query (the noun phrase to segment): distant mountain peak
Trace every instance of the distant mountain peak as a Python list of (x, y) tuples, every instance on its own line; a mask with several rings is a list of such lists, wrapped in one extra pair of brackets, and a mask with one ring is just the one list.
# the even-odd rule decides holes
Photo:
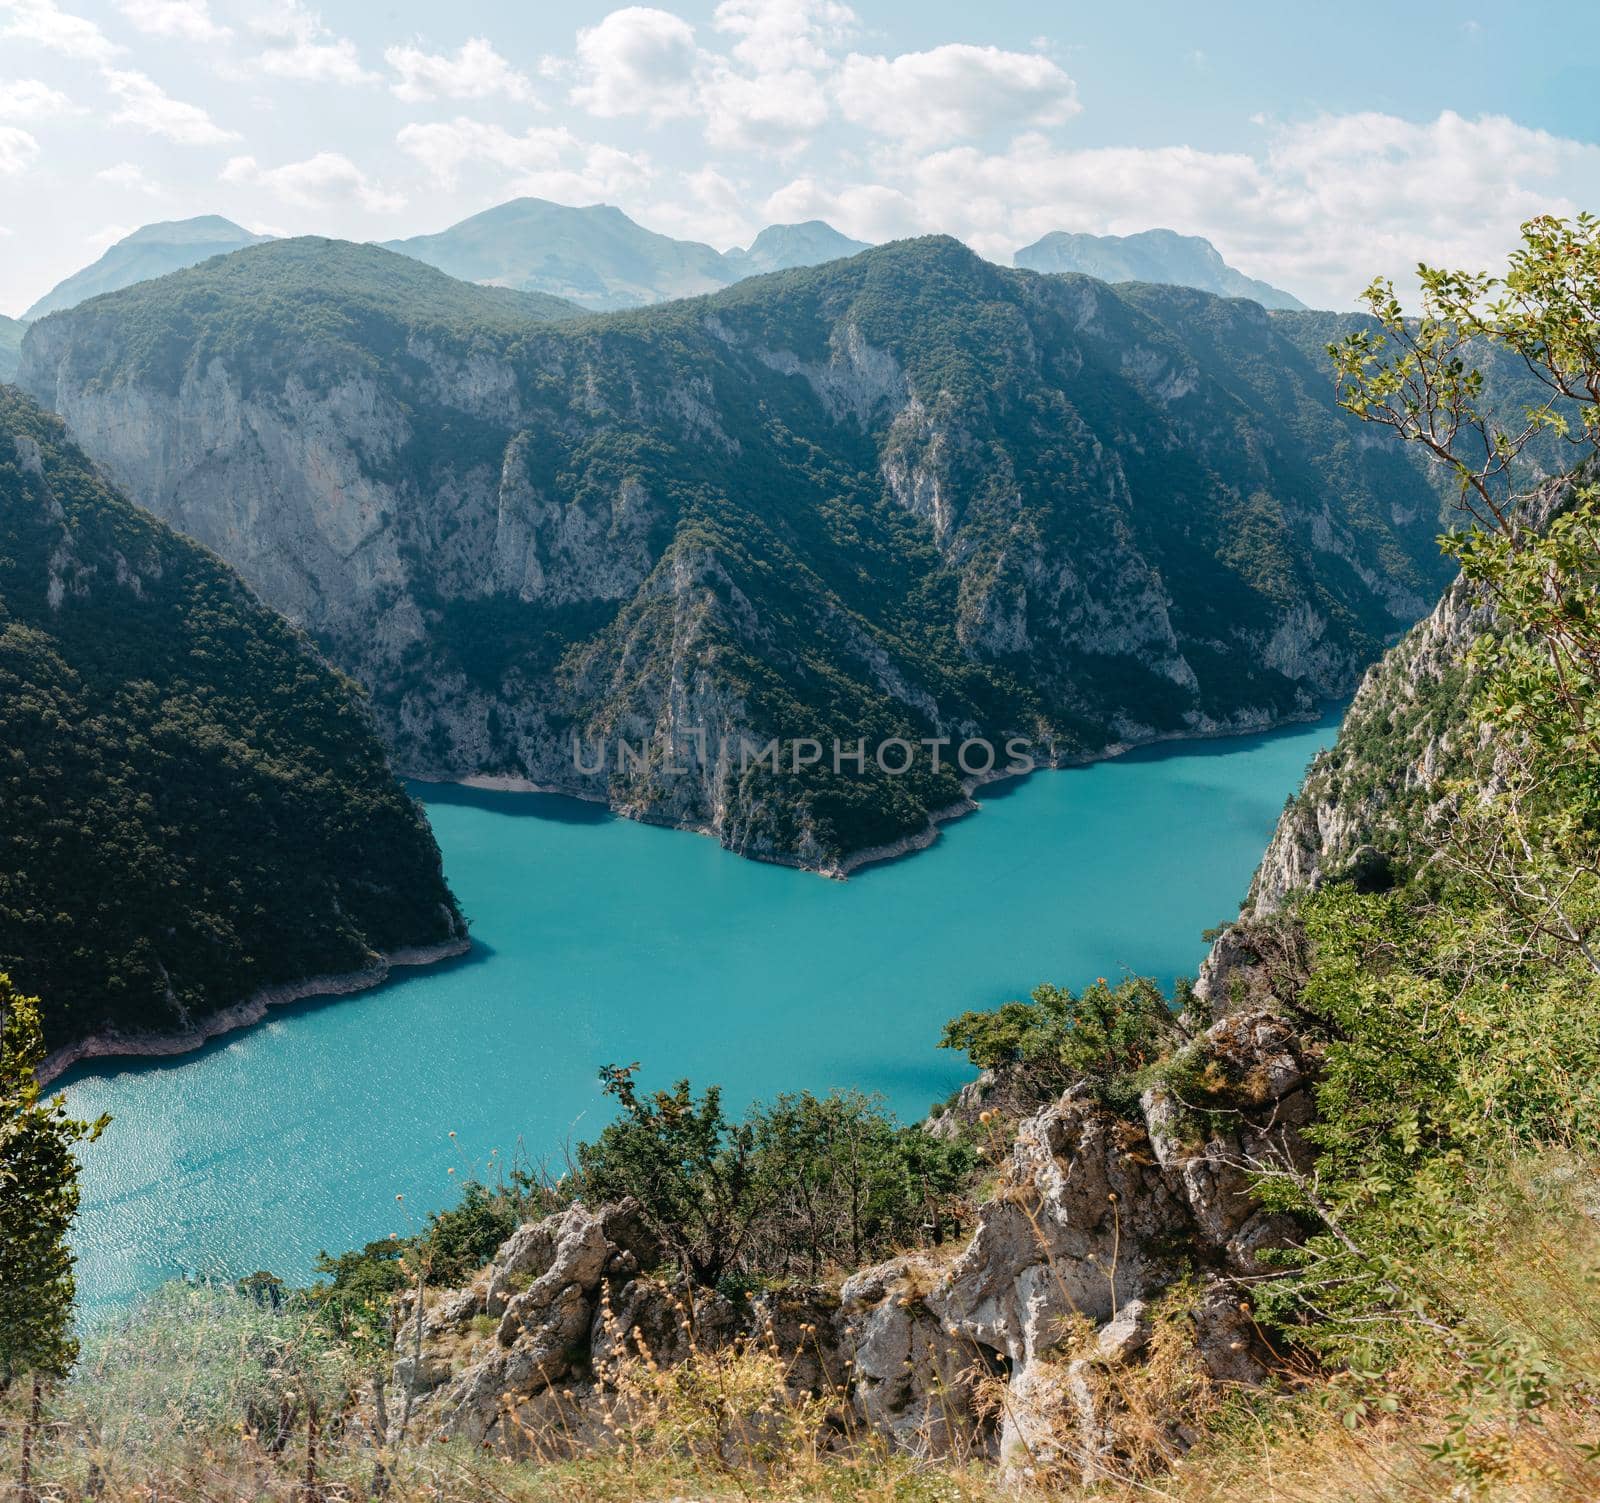
[(439, 232), (386, 242), (384, 248), (421, 260), (459, 279), (557, 295), (594, 310), (612, 310), (709, 293), (754, 274), (812, 265), (852, 255), (869, 248), (819, 220), (767, 227), (748, 248), (721, 253), (703, 242), (679, 239), (648, 229), (611, 204), (576, 206), (525, 196), (488, 208)]
[(23, 315), (28, 322), (72, 306), (89, 298), (189, 267), (214, 255), (223, 254), (273, 238), (252, 232), (218, 215), (207, 215), (181, 220), (158, 222), (140, 227), (108, 248), (96, 261), (60, 282)]
[(1294, 295), (1231, 268), (1209, 240), (1160, 227), (1123, 236), (1056, 231), (1017, 251), (1012, 259), (1017, 267), (1048, 273), (1077, 272), (1111, 282), (1145, 282), (1192, 287), (1223, 296), (1250, 298), (1268, 308), (1302, 310), (1306, 306)]
[(155, 242), (171, 244), (208, 243), (219, 241), (257, 243), (271, 237), (254, 233), (220, 215), (203, 215), (180, 220), (155, 222), (141, 227), (114, 244), (121, 246)]
[(813, 265), (854, 255), (871, 248), (870, 244), (844, 235), (823, 220), (811, 220), (792, 224), (774, 224), (763, 229), (746, 249), (734, 249), (725, 253), (724, 259), (739, 277)]

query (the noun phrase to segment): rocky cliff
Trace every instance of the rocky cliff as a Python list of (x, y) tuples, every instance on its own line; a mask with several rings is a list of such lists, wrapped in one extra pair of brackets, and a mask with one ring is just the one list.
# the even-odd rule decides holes
[[(265, 245), (42, 321), (29, 332), (21, 380), (68, 419), (86, 447), (141, 503), (218, 551), (371, 690), (380, 725), (407, 774), (452, 779), (483, 776), (590, 797), (642, 818), (708, 829), (739, 852), (840, 870), (862, 853), (925, 839), (936, 816), (960, 807), (1008, 738), (1026, 739), (1037, 761), (1062, 764), (1149, 739), (1253, 729), (1303, 715), (1353, 685), (1386, 636), (1417, 618), (1443, 579), (1433, 542), (1440, 498), (1420, 468), (1362, 435), (1334, 406), (1323, 371), (1258, 308), (1178, 288), (1114, 289), (1088, 279), (1002, 271), (948, 240), (908, 242), (644, 312), (564, 322), (500, 289), (469, 287), (372, 248), (302, 240)], [(901, 776), (873, 759), (893, 739), (928, 747)], [(951, 766), (966, 739), (995, 747)]]
[(1249, 1313), (1265, 1250), (1294, 1241), (1296, 1225), (1257, 1206), (1246, 1177), (1253, 1166), (1305, 1167), (1316, 1055), (1269, 1011), (1224, 1017), (1183, 1051), (1175, 1079), (1205, 1079), (1206, 1089), (1154, 1085), (1131, 1116), (1119, 1115), (1081, 1084), (1017, 1124), (1013, 1143), (994, 1133), (998, 1174), (965, 1244), (908, 1253), (826, 1285), (789, 1287), (739, 1299), (681, 1282), (631, 1204), (573, 1208), (520, 1228), (466, 1287), (428, 1292), (419, 1320), (415, 1298), (403, 1302), (394, 1379), (424, 1432), (546, 1458), (572, 1452), (628, 1423), (629, 1363), (682, 1368), (731, 1345), (750, 1343), (776, 1356), (793, 1399), (817, 1398), (824, 1444), (869, 1431), (918, 1456), (997, 1460), (1013, 1482), (1098, 1481), (1179, 1457), (1195, 1437), (1186, 1417), (1207, 1391), (1262, 1382), (1276, 1358)]
[[(1445, 591), (1435, 608), (1367, 671), (1349, 707), (1335, 745), (1317, 756), (1279, 821), (1245, 902), (1245, 920), (1262, 920), (1281, 909), (1290, 896), (1337, 877), (1384, 883), (1418, 864), (1420, 837), (1437, 836), (1452, 806), (1451, 784), (1471, 776), (1480, 786), (1492, 786), (1496, 768), (1485, 762), (1487, 739), (1469, 714), (1480, 681), (1470, 655), (1475, 642), (1496, 627), (1493, 607), (1483, 591), (1457, 578)], [(1575, 485), (1593, 477), (1593, 469), (1536, 487), (1519, 503), (1524, 524), (1541, 527), (1570, 500)]]

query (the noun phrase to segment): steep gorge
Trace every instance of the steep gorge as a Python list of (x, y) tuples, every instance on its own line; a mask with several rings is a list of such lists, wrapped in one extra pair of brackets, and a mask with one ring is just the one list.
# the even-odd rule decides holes
[[(1388, 636), (1420, 615), (1444, 576), (1434, 546), (1440, 495), (1417, 465), (1366, 438), (1336, 408), (1320, 364), (1257, 306), (1190, 291), (1006, 271), (938, 238), (883, 247), (842, 263), (753, 279), (718, 295), (603, 318), (456, 281), (381, 251), (323, 241), (280, 241), (85, 304), (30, 330), (20, 381), (67, 418), (85, 446), (139, 502), (216, 550), (371, 691), (381, 727), (403, 772), (433, 778), (489, 777), (603, 800), (631, 816), (709, 830), (739, 852), (838, 871), (869, 851), (926, 839), (936, 815), (966, 806), (979, 773), (919, 755), (904, 776), (873, 763), (882, 742), (1024, 738), (1040, 763), (1069, 763), (1150, 739), (1252, 729), (1303, 715), (1351, 686)], [(791, 750), (812, 738), (825, 750), (812, 766)], [(777, 739), (778, 768), (749, 755)]]

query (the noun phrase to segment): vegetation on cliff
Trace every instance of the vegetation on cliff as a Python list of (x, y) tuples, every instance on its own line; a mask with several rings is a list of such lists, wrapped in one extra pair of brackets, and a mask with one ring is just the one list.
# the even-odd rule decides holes
[[(22, 381), (54, 403), (135, 498), (222, 552), (366, 686), (401, 767), (419, 775), (513, 774), (662, 821), (710, 826), (734, 849), (821, 865), (914, 835), (962, 796), (961, 740), (1025, 738), (1041, 760), (1072, 760), (1133, 740), (1282, 721), (1345, 691), (1390, 635), (1418, 616), (1448, 576), (1433, 544), (1442, 492), (1397, 446), (1361, 444), (1356, 422), (1336, 408), (1322, 357), (1257, 306), (1175, 287), (1131, 287), (996, 268), (951, 240), (930, 237), (647, 310), (551, 322), (513, 294), (464, 285), (376, 248), (302, 239), (259, 247), (46, 320), (29, 333)], [(952, 743), (896, 776), (873, 753), (892, 738)], [(601, 772), (575, 766), (575, 736), (611, 749)], [(777, 771), (741, 757), (776, 738), (785, 749)], [(253, 439), (213, 416), (247, 402)], [(171, 446), (126, 441), (147, 423), (174, 435)], [(263, 446), (272, 456), (272, 502), (259, 505)], [(814, 737), (824, 754), (797, 766), (791, 748)], [(326, 505), (326, 476), (341, 475), (340, 505)], [(624, 763), (620, 739), (646, 754)]]
[(13, 388), (0, 387), (0, 967), (43, 1000), (45, 1041), (54, 1049), (98, 1030), (181, 1032), (264, 987), (369, 967), (378, 953), (453, 940), (463, 932), (426, 819), (393, 776), (356, 687), (325, 665), (301, 635), (261, 605), (217, 558), (134, 507), (110, 487), (55, 420)]

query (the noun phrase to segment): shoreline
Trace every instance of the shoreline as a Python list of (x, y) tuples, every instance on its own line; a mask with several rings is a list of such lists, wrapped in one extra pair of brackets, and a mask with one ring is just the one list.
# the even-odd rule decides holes
[(606, 808), (618, 818), (717, 839), (724, 849), (745, 859), (810, 872), (828, 880), (845, 881), (857, 871), (923, 851), (936, 842), (944, 825), (982, 810), (975, 794), (986, 786), (1029, 778), (1043, 772), (1069, 770), (1114, 760), (1133, 752), (1163, 745), (1222, 740), (1270, 733), (1316, 723), (1345, 700), (1329, 699), (1319, 709), (1247, 726), (1219, 727), (1207, 730), (1164, 732), (1109, 744), (1097, 752), (1076, 754), (1049, 761), (1039, 760), (1027, 772), (994, 771), (963, 780), (963, 798), (930, 812), (923, 827), (888, 843), (849, 852), (820, 865), (795, 856), (744, 849), (723, 843), (714, 826), (652, 817), (649, 813), (633, 814), (602, 796), (544, 784), (511, 774), (474, 774), (457, 778), (403, 776), (412, 781), (496, 792), (547, 794)]
[(372, 964), (358, 971), (312, 977), (262, 988), (245, 999), (211, 1014), (188, 1029), (167, 1033), (123, 1033), (109, 1028), (58, 1048), (47, 1055), (36, 1073), (41, 1085), (46, 1087), (67, 1071), (86, 1061), (175, 1057), (194, 1052), (218, 1038), (253, 1026), (266, 1018), (271, 1008), (325, 996), (353, 995), (387, 982), (395, 968), (423, 967), (466, 954), (471, 948), (470, 935), (428, 946), (409, 947), (376, 956)]

